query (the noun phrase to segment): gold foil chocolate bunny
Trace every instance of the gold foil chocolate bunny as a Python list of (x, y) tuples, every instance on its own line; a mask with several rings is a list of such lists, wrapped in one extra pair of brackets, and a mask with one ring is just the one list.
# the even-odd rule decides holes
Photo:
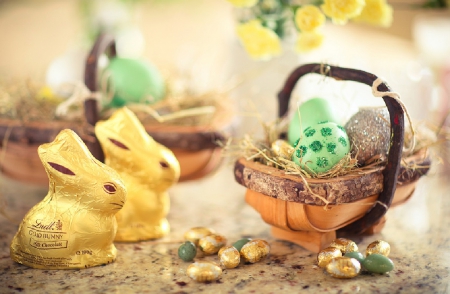
[(117, 215), (118, 229), (115, 241), (136, 241), (160, 238), (167, 234), (170, 229), (166, 216), (169, 210), (170, 203), (168, 194), (166, 190), (178, 180), (180, 172), (179, 164), (173, 153), (169, 149), (153, 140), (148, 134), (134, 113), (127, 108), (121, 108), (114, 113), (109, 120), (97, 122), (95, 132), (105, 154), (105, 163), (116, 170), (122, 178), (128, 191), (128, 199), (123, 209)]
[(47, 269), (61, 269), (84, 268), (111, 263), (115, 260), (117, 251), (113, 243), (117, 228), (115, 215), (123, 206), (126, 200), (126, 188), (116, 171), (95, 159), (80, 138), (72, 130), (62, 130), (53, 142), (41, 145), (37, 151), (49, 178), (49, 191), (45, 198), (37, 204), (27, 213), (11, 243), (10, 250), (11, 258), (17, 262), (34, 268)]

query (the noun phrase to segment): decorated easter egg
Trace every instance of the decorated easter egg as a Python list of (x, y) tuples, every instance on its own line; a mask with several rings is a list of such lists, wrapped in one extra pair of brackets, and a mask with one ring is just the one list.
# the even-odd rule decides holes
[(165, 94), (165, 86), (163, 78), (155, 66), (143, 60), (126, 58), (113, 58), (106, 68), (104, 74), (106, 74), (110, 85), (114, 94), (110, 106), (115, 107), (119, 107), (131, 103), (147, 103), (152, 104), (162, 99)]
[(288, 142), (292, 145), (299, 139), (301, 135), (303, 130), (313, 125), (315, 125), (321, 122), (333, 122), (337, 123), (337, 120), (330, 105), (326, 99), (320, 98), (313, 98), (301, 104), (298, 109), (294, 114), (289, 125), (288, 132)]
[(345, 126), (351, 145), (351, 153), (358, 160), (358, 164), (363, 165), (370, 159), (378, 155), (385, 155), (388, 153), (390, 141), (390, 128), (389, 113), (386, 107), (376, 107), (372, 108), (361, 108), (357, 113), (352, 116)]
[(307, 128), (302, 132), (302, 137), (294, 143), (295, 150), (291, 159), (303, 169), (308, 171), (312, 171), (316, 173), (321, 173), (326, 172), (334, 166), (344, 157), (350, 152), (350, 144), (344, 128), (333, 122), (327, 122), (323, 123), (320, 123)]

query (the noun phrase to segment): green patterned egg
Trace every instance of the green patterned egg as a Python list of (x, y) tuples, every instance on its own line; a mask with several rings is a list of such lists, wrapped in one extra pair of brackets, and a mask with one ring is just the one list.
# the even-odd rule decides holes
[(323, 122), (309, 127), (304, 130), (301, 138), (294, 143), (295, 151), (291, 159), (302, 168), (307, 171), (312, 171), (316, 173), (323, 173), (328, 171), (340, 161), (344, 157), (350, 152), (350, 145), (348, 137), (344, 128), (336, 123), (330, 122)]

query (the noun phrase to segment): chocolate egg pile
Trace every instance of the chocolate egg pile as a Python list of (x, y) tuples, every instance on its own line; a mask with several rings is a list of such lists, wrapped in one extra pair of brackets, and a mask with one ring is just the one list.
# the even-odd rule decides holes
[(387, 242), (380, 240), (375, 241), (368, 245), (366, 251), (366, 257), (358, 251), (358, 247), (355, 242), (344, 238), (338, 238), (331, 243), (330, 246), (324, 249), (318, 254), (317, 259), (319, 267), (324, 268), (329, 275), (336, 278), (351, 278), (355, 277), (363, 270), (374, 273), (385, 273), (394, 270), (394, 263), (388, 257), (390, 250), (390, 246)]
[(191, 264), (187, 270), (187, 275), (192, 279), (198, 282), (210, 282), (219, 278), (222, 273), (222, 268), (229, 269), (238, 267), (241, 262), (254, 263), (258, 262), (267, 257), (270, 251), (270, 246), (265, 240), (244, 238), (237, 241), (230, 246), (226, 245), (227, 241), (225, 237), (216, 233), (211, 229), (203, 227), (196, 227), (189, 230), (184, 234), (185, 242), (181, 244), (178, 250), (178, 256), (184, 261), (193, 261), (196, 256), (197, 249), (205, 255), (211, 255), (217, 253), (219, 258), (220, 266), (213, 262), (205, 261), (197, 261)]

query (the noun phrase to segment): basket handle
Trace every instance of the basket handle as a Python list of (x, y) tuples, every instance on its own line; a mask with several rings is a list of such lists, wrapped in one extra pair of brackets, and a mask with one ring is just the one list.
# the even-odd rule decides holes
[[(350, 233), (361, 233), (373, 226), (384, 216), (391, 204), (396, 188), (398, 175), (400, 167), (402, 151), (404, 140), (404, 110), (401, 104), (395, 99), (386, 95), (382, 97), (386, 105), (389, 112), (391, 128), (391, 141), (387, 160), (387, 164), (383, 172), (383, 190), (380, 194), (377, 202), (370, 211), (366, 213), (363, 217), (339, 230)], [(328, 76), (337, 80), (346, 80), (359, 82), (372, 87), (374, 81), (378, 79), (376, 75), (363, 71), (354, 69), (346, 68), (323, 64), (306, 64), (297, 68), (290, 74), (278, 96), (279, 108), (279, 118), (287, 116), (290, 98), (295, 85), (300, 78), (309, 73), (314, 73)], [(387, 84), (383, 82), (376, 89), (381, 92), (391, 92), (390, 88)]]
[[(86, 86), (92, 94), (96, 92), (98, 83), (97, 78), (98, 60), (103, 53), (107, 53), (111, 57), (116, 56), (116, 48), (115, 41), (112, 35), (106, 34), (100, 34), (97, 39), (86, 60), (85, 66), (84, 81)], [(97, 100), (92, 97), (90, 97), (85, 100), (84, 104), (85, 116), (86, 120), (91, 126), (95, 126), (99, 119), (98, 104)], [(104, 160), (104, 155), (99, 142), (95, 135), (94, 131), (90, 129), (89, 134), (95, 139), (91, 142), (87, 142), (87, 145), (94, 157), (103, 162)]]

